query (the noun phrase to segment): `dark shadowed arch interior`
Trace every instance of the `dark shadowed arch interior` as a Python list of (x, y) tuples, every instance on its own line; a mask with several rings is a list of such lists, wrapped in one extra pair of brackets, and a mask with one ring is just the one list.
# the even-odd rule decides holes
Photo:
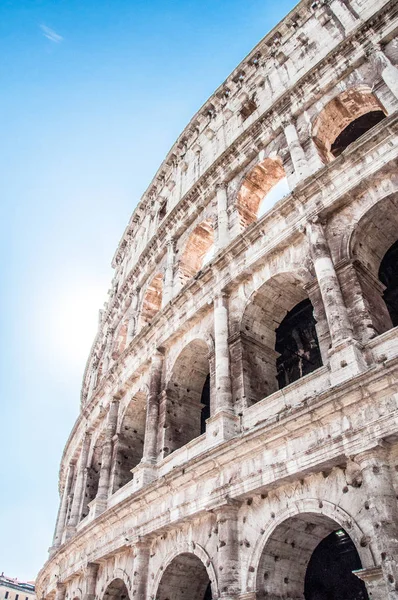
[(352, 143), (386, 117), (385, 109), (373, 93), (365, 86), (357, 86), (343, 92), (331, 100), (324, 108), (315, 120), (313, 127), (313, 138), (321, 157), (324, 162), (329, 162), (339, 155)]
[(144, 445), (146, 413), (146, 394), (143, 392), (139, 392), (131, 400), (123, 416), (118, 435), (114, 445), (114, 453), (113, 468), (111, 482), (112, 493), (116, 491), (130, 481), (134, 477), (130, 470), (138, 465), (142, 458)]
[(356, 225), (350, 240), (350, 257), (354, 259), (354, 264), (357, 274), (362, 296), (370, 321), (368, 326), (372, 331), (374, 336), (382, 333), (397, 325), (397, 262), (398, 214), (398, 195), (394, 194), (383, 199), (369, 209)]
[(279, 156), (274, 158), (267, 158), (255, 165), (247, 174), (243, 180), (237, 198), (237, 207), (240, 217), (242, 229), (257, 220), (259, 209), (261, 204), (264, 199), (279, 182), (286, 178), (286, 174)]
[(184, 553), (175, 558), (168, 566), (164, 572), (156, 594), (156, 600), (211, 600), (212, 596), (211, 591), (211, 583), (206, 568), (200, 559), (193, 554), (188, 553)]
[[(358, 579), (358, 585), (351, 574), (352, 568), (361, 569), (361, 562), (358, 553), (350, 537), (335, 521), (325, 516), (312, 513), (304, 513), (287, 519), (273, 531), (265, 546), (258, 566), (256, 586), (259, 598), (288, 598), (314, 600), (367, 600), (364, 584)], [(316, 587), (322, 570), (325, 584), (330, 595), (320, 596)], [(340, 584), (328, 570), (335, 560), (340, 560)], [(354, 595), (344, 595), (349, 586), (346, 581), (351, 582)], [(332, 590), (332, 585), (336, 585), (336, 596)], [(349, 552), (344, 559), (341, 554), (345, 551)]]
[(256, 402), (322, 365), (311, 303), (301, 281), (293, 273), (283, 273), (275, 276), (262, 285), (252, 297), (245, 310), (241, 323), (240, 336), (244, 393), (248, 405)]
[(175, 361), (167, 387), (167, 398), (168, 408), (166, 419), (165, 441), (164, 454), (168, 454), (184, 445), (204, 432), (205, 420), (210, 414), (210, 382), (209, 351), (207, 345), (204, 341), (196, 339), (189, 343), (182, 351)]
[(129, 600), (129, 596), (127, 588), (125, 584), (121, 578), (117, 578), (110, 583), (106, 589), (105, 594), (104, 592), (103, 600)]
[(367, 600), (368, 597), (365, 584), (352, 572), (362, 568), (361, 562), (357, 549), (348, 534), (342, 529), (337, 529), (321, 541), (315, 549), (311, 557), (306, 571), (304, 596), (306, 600), (339, 600), (343, 599), (352, 600)]
[(398, 239), (389, 249), (384, 256), (379, 269), (379, 278), (385, 287), (383, 298), (390, 316), (392, 323), (394, 327), (398, 326)]

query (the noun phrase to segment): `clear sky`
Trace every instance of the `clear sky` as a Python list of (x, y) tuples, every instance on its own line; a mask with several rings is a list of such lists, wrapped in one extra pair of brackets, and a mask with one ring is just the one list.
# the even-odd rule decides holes
[(22, 579), (33, 579), (46, 559), (52, 537), (58, 504), (57, 477), (62, 450), (78, 413), (82, 372), (97, 327), (98, 311), (102, 306), (112, 277), (110, 262), (129, 217), (171, 145), (200, 106), (254, 46), (296, 3), (290, 0), (0, 0), (0, 108), (1, 138), (0, 149), (1, 263), (0, 328), (1, 335), (0, 488), (0, 572)]

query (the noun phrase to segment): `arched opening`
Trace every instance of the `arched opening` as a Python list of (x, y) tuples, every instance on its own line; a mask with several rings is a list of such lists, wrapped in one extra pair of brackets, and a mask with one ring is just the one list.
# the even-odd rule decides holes
[(393, 327), (398, 326), (398, 239), (389, 249), (384, 256), (380, 266), (378, 275), (385, 288), (383, 295), (383, 299), (386, 305)]
[(182, 286), (197, 273), (212, 257), (212, 252), (214, 255), (214, 230), (209, 220), (206, 220), (197, 225), (189, 237), (181, 257), (179, 267), (179, 275)]
[(239, 213), (242, 229), (254, 222), (269, 209), (281, 198), (290, 191), (287, 184), (286, 175), (280, 157), (265, 159), (253, 167), (244, 178), (237, 197), (237, 208)]
[(86, 470), (85, 490), (84, 494), (81, 517), (83, 520), (89, 513), (90, 507), (89, 505), (96, 497), (98, 490), (102, 458), (103, 436), (102, 433), (97, 440), (92, 452), (91, 458), (89, 466)]
[(275, 349), (280, 355), (276, 360), (278, 385), (280, 389), (291, 383), (312, 372), (322, 366), (322, 361), (316, 329), (316, 322), (313, 313), (313, 308), (310, 300), (307, 298), (294, 306), (285, 316), (276, 330), (276, 336)]
[(145, 432), (146, 410), (146, 396), (144, 392), (140, 392), (131, 399), (122, 418), (118, 434), (114, 446), (113, 467), (111, 481), (112, 494), (128, 483), (133, 477), (131, 470), (139, 464), (143, 455)]
[(352, 313), (352, 320), (356, 328), (365, 323), (368, 338), (376, 336), (398, 325), (397, 313), (398, 309), (398, 270), (397, 266), (398, 250), (398, 195), (394, 194), (383, 199), (368, 210), (358, 222), (351, 236), (349, 252), (356, 272), (359, 287), (358, 291), (363, 307), (362, 311), (355, 308), (355, 299), (349, 299), (347, 305), (352, 305), (355, 309)]
[(373, 93), (365, 86), (359, 86), (346, 90), (328, 102), (316, 119), (313, 125), (313, 138), (322, 159), (326, 163), (331, 161), (338, 156), (351, 144), (386, 117), (386, 112), (383, 106)]
[(114, 342), (114, 345), (112, 353), (112, 359), (115, 360), (122, 354), (126, 347), (127, 341), (128, 321), (126, 320), (122, 322), (117, 331), (116, 338)]
[(300, 280), (292, 273), (283, 273), (275, 276), (262, 285), (252, 296), (243, 315), (240, 328), (240, 336), (244, 393), (248, 406), (320, 367), (322, 363), (312, 305)]
[(172, 560), (163, 573), (156, 595), (156, 600), (212, 600), (212, 596), (211, 583), (205, 566), (199, 558), (193, 554), (189, 553), (183, 553)]
[(310, 600), (368, 600), (365, 584), (351, 572), (363, 568), (358, 551), (348, 533), (333, 520), (325, 516), (312, 513), (304, 513), (287, 519), (273, 531), (265, 546), (260, 559), (257, 574), (257, 588), (260, 598), (292, 598)]
[(142, 302), (140, 317), (140, 325), (143, 326), (150, 323), (158, 311), (161, 309), (162, 299), (163, 277), (160, 273), (152, 278), (146, 289)]
[(129, 596), (128, 591), (126, 585), (122, 579), (118, 578), (110, 583), (106, 589), (105, 594), (104, 592), (103, 600), (129, 600)]
[(163, 452), (166, 455), (183, 446), (205, 432), (205, 421), (210, 415), (210, 377), (209, 352), (206, 343), (201, 340), (192, 340), (181, 352), (175, 362), (166, 388), (167, 404), (165, 423)]

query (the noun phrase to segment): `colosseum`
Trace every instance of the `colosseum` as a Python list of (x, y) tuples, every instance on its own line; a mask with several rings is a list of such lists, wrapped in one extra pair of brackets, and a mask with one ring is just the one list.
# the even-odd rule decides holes
[(199, 110), (172, 147), (132, 215), (113, 258), (114, 278), (84, 375), (80, 412), (62, 455), (59, 480), (60, 504), (50, 555), (37, 579), (38, 600), (398, 600), (398, 5), (396, 0), (302, 0), (252, 51)]

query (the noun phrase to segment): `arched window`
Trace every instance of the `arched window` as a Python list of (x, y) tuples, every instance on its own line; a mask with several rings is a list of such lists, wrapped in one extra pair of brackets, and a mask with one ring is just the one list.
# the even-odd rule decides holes
[(266, 158), (253, 167), (247, 174), (243, 180), (237, 198), (237, 208), (239, 213), (242, 229), (254, 222), (269, 209), (281, 198), (289, 192), (285, 172), (280, 157)]
[(184, 285), (190, 279), (197, 274), (207, 261), (211, 260), (214, 250), (214, 231), (210, 221), (206, 220), (195, 227), (193, 231), (189, 237), (181, 257), (179, 267), (179, 273), (181, 284)]
[(211, 600), (212, 596), (211, 583), (205, 566), (199, 558), (193, 554), (189, 553), (183, 553), (175, 558), (167, 567), (162, 576), (156, 595), (156, 600)]
[(312, 132), (314, 141), (319, 151), (322, 160), (326, 163), (331, 161), (342, 153), (352, 143), (385, 118), (386, 112), (383, 106), (373, 93), (365, 86), (358, 86), (347, 90), (332, 99), (323, 109), (314, 122)]
[(205, 423), (210, 414), (210, 368), (207, 345), (204, 341), (197, 339), (189, 343), (181, 352), (175, 362), (166, 388), (167, 402), (169, 408), (167, 412), (164, 435), (164, 446), (163, 451), (166, 455), (183, 446), (205, 432)]
[(244, 312), (241, 323), (240, 341), (242, 349), (243, 362), (242, 366), (244, 395), (248, 405), (253, 404), (323, 365), (316, 330), (316, 324), (313, 314), (313, 308), (301, 281), (293, 273), (281, 273), (265, 282), (252, 296)]
[(143, 326), (150, 323), (156, 314), (161, 309), (162, 299), (163, 279), (162, 274), (159, 273), (152, 278), (146, 289), (142, 302), (140, 317), (140, 325)]
[(90, 507), (90, 503), (96, 498), (98, 490), (100, 474), (102, 459), (103, 435), (100, 435), (92, 451), (90, 464), (86, 471), (86, 484), (83, 501), (81, 518), (84, 519), (89, 513)]

